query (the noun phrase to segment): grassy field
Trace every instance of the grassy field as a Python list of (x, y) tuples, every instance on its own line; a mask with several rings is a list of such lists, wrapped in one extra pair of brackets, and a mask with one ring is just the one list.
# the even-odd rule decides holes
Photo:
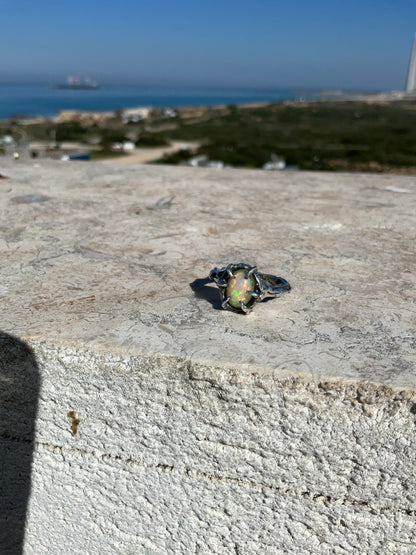
[[(177, 128), (165, 134), (170, 139), (184, 139), (202, 142), (198, 153), (234, 166), (252, 168), (258, 168), (268, 161), (273, 154), (284, 158), (287, 164), (310, 170), (375, 171), (393, 171), (416, 172), (416, 102), (391, 102), (383, 105), (360, 102), (339, 102), (317, 102), (292, 105), (276, 104), (255, 108), (243, 108), (229, 107), (225, 113), (217, 114), (213, 111), (209, 112), (199, 121), (180, 121)], [(181, 154), (168, 157), (161, 161), (167, 163), (181, 163)]]
[(353, 101), (334, 101), (286, 103), (278, 103), (256, 107), (188, 108), (177, 109), (177, 118), (166, 118), (161, 111), (155, 113), (149, 121), (125, 125), (115, 119), (104, 126), (84, 126), (79, 123), (47, 123), (23, 126), (18, 123), (1, 125), (0, 133), (10, 133), (16, 136), (24, 134), (27, 140), (48, 140), (52, 131), (56, 134), (56, 141), (79, 141), (89, 146), (100, 145), (104, 152), (93, 156), (99, 158), (109, 152), (111, 143), (128, 139), (140, 146), (152, 147), (167, 144), (172, 141), (191, 141), (201, 144), (197, 152), (180, 151), (163, 157), (157, 163), (184, 164), (192, 155), (199, 154), (235, 167), (260, 168), (275, 155), (284, 159), (287, 165), (309, 170), (390, 172), (403, 173), (416, 173), (416, 100), (375, 102)]

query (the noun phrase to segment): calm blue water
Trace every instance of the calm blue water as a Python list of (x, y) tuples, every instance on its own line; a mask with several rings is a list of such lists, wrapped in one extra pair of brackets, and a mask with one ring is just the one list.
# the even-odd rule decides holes
[(302, 98), (307, 99), (319, 98), (323, 95), (318, 91), (270, 90), (245, 90), (241, 89), (207, 90), (189, 89), (185, 90), (175, 89), (160, 89), (108, 86), (97, 90), (87, 91), (77, 91), (54, 89), (46, 85), (0, 85), (0, 119), (6, 119), (18, 114), (24, 114), (30, 116), (55, 116), (60, 110), (67, 109), (101, 111), (142, 106), (167, 107), (194, 106), (209, 106), (221, 104), (235, 104), (262, 101), (276, 101)]

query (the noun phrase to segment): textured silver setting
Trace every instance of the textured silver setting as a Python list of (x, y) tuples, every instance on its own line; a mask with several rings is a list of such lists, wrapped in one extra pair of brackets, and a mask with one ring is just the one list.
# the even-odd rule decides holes
[[(290, 291), (291, 286), (284, 278), (258, 272), (257, 267), (244, 263), (232, 263), (220, 269), (215, 267), (209, 272), (209, 277), (218, 287), (220, 292), (222, 308), (235, 312), (247, 314), (253, 309), (254, 305), (261, 301), (267, 296), (277, 296), (285, 292)], [(239, 270), (247, 270), (247, 277), (253, 276), (255, 285), (253, 291), (247, 291), (252, 296), (246, 305), (240, 300), (240, 308), (234, 307), (229, 303), (230, 299), (226, 297), (226, 290), (231, 280)]]

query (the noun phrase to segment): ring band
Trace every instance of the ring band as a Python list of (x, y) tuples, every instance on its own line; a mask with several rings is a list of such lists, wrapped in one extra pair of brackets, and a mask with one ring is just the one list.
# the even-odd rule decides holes
[(258, 272), (256, 268), (244, 263), (237, 263), (226, 266), (220, 269), (216, 268), (212, 269), (209, 274), (209, 278), (216, 283), (220, 291), (222, 306), (225, 309), (241, 313), (247, 313), (251, 311), (255, 304), (262, 301), (267, 295), (276, 296), (291, 290), (291, 286), (284, 278)]

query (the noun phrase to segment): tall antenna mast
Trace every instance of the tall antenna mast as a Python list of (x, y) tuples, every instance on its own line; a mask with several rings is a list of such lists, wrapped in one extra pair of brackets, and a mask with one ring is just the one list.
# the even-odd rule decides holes
[(409, 65), (407, 78), (406, 91), (408, 93), (413, 93), (416, 89), (416, 33), (413, 43), (411, 55)]

